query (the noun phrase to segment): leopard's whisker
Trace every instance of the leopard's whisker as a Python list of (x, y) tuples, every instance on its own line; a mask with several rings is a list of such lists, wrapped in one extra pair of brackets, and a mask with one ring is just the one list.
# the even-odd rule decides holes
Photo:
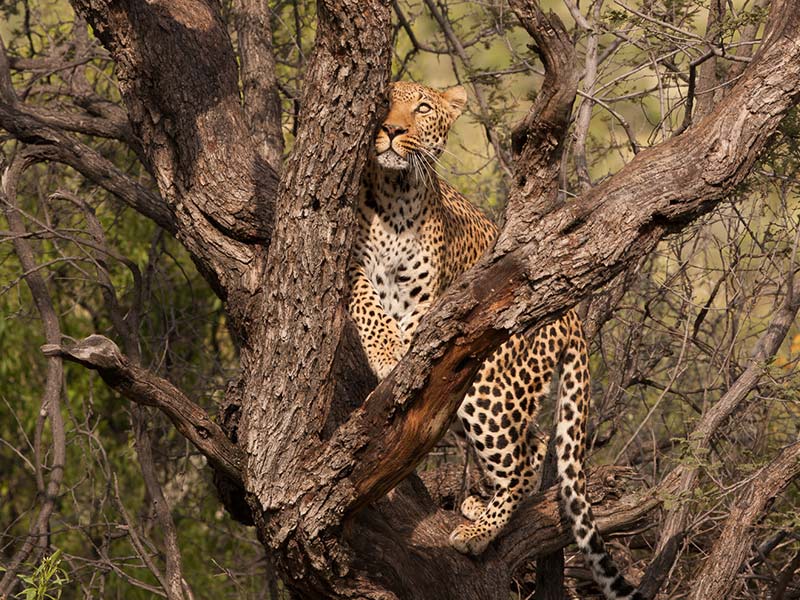
[(434, 187), (436, 174), (432, 170), (428, 162), (417, 155), (419, 163), (426, 177), (427, 187), (432, 188)]
[[(440, 159), (427, 149), (420, 148), (420, 151), (425, 154), (429, 161), (440, 167), (442, 171), (450, 172), (450, 170), (447, 166), (442, 163)], [(439, 177), (445, 178), (441, 173), (437, 173)], [(435, 174), (437, 172), (434, 170)]]
[(447, 169), (447, 168), (437, 155), (431, 150), (426, 148), (420, 148), (419, 150), (429, 158), (433, 162), (442, 168)]

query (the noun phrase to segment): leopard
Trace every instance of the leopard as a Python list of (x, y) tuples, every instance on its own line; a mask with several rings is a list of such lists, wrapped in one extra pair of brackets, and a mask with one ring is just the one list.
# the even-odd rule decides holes
[[(356, 218), (358, 226), (348, 271), (350, 287), (349, 312), (356, 326), (369, 363), (379, 380), (386, 377), (409, 349), (420, 320), (454, 280), (474, 265), (493, 246), (499, 230), (492, 220), (436, 173), (452, 125), (467, 106), (467, 93), (462, 85), (438, 90), (414, 82), (398, 81), (389, 85), (387, 114), (378, 128), (361, 180)], [(608, 552), (595, 522), (586, 488), (585, 460), (590, 394), (590, 377), (587, 345), (578, 315), (571, 309), (561, 317), (534, 330), (508, 337), (479, 368), (456, 413), (493, 487), (494, 495), (487, 503), (472, 495), (461, 503), (461, 514), (467, 519), (452, 531), (448, 543), (460, 553), (477, 557), (496, 539), (521, 503), (539, 490), (542, 468), (550, 437), (553, 433), (561, 502), (576, 542), (606, 598), (632, 600), (643, 597), (625, 580)], [(557, 416), (555, 430), (548, 434), (536, 422), (541, 406), (558, 374)]]

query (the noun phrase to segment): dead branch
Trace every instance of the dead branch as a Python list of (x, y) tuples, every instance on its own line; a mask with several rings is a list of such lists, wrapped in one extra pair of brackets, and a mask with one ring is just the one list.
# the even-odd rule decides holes
[(98, 372), (108, 385), (133, 402), (158, 408), (168, 416), (180, 433), (195, 445), (206, 457), (215, 469), (219, 470), (236, 482), (241, 483), (244, 458), (242, 451), (229, 441), (219, 426), (211, 420), (206, 411), (194, 403), (169, 382), (131, 364), (112, 341), (101, 335), (92, 335), (71, 346), (63, 346), (59, 344), (47, 344), (41, 348), (45, 356), (56, 356), (75, 362)]
[[(705, 412), (691, 434), (689, 451), (695, 456), (702, 456), (709, 451), (712, 439), (722, 425), (736, 410), (758, 384), (765, 372), (765, 367), (774, 357), (795, 321), (800, 305), (800, 279), (790, 272), (787, 281), (789, 286), (785, 297), (775, 309), (773, 318), (758, 341), (746, 369), (720, 399)], [(657, 551), (660, 551), (675, 535), (682, 535), (688, 516), (688, 505), (683, 501), (667, 514), (661, 530)], [(680, 484), (677, 489), (677, 494), (687, 494), (695, 487), (699, 474), (699, 464), (679, 465), (674, 472), (680, 479)]]
[[(42, 397), (40, 415), (49, 419), (52, 438), (52, 451), (49, 480), (44, 484), (39, 480), (39, 490), (43, 495), (39, 511), (32, 523), (27, 537), (11, 558), (0, 581), (0, 598), (6, 598), (18, 584), (17, 576), (22, 563), (29, 559), (35, 548), (39, 550), (36, 559), (47, 549), (51, 515), (54, 510), (63, 479), (66, 456), (66, 438), (61, 410), (61, 399), (63, 380), (63, 364), (60, 357), (52, 357), (48, 362), (46, 380)], [(32, 162), (25, 159), (18, 159), (4, 169), (0, 186), (0, 204), (11, 231), (14, 235), (13, 242), (15, 252), (25, 274), (24, 277), (42, 321), (46, 340), (53, 345), (61, 342), (61, 332), (58, 317), (50, 296), (47, 285), (39, 270), (30, 242), (25, 236), (27, 230), (16, 205), (17, 186), (20, 175)], [(37, 470), (43, 466), (42, 461), (37, 461)]]
[(753, 541), (752, 527), (757, 520), (763, 517), (764, 512), (775, 497), (796, 477), (800, 474), (800, 441), (785, 447), (774, 460), (760, 469), (749, 486), (740, 493), (732, 505), (723, 530), (699, 573), (695, 577), (690, 600), (720, 600), (730, 597), (737, 580), (736, 573), (746, 558)]

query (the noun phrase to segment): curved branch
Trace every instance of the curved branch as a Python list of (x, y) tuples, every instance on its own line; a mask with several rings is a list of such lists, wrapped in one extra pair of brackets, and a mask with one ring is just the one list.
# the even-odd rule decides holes
[(545, 74), (541, 89), (527, 116), (519, 123), (512, 133), (512, 149), (516, 157), (514, 182), (506, 210), (506, 220), (511, 221), (520, 218), (520, 214), (531, 210), (533, 205), (540, 205), (537, 212), (543, 212), (557, 200), (560, 163), (580, 76), (574, 44), (560, 19), (555, 14), (545, 15), (535, 0), (512, 0), (511, 6), (522, 24), (536, 43), (535, 49), (544, 64)]
[[(33, 146), (26, 152), (40, 159), (53, 160), (70, 166), (98, 185), (102, 187), (142, 214), (154, 220), (158, 225), (174, 234), (176, 227), (173, 216), (159, 196), (127, 176), (112, 163), (87, 145), (64, 133), (62, 129), (68, 130), (83, 125), (82, 133), (103, 135), (94, 121), (88, 125), (89, 132), (82, 121), (67, 117), (50, 115), (45, 111), (36, 111), (20, 103), (12, 84), (5, 47), (0, 39), (0, 126), (20, 141)], [(109, 125), (109, 134), (119, 126)]]
[[(568, 545), (574, 541), (567, 522), (560, 515), (558, 487), (556, 484), (537, 497), (537, 502), (526, 505), (513, 517), (506, 534), (496, 542), (497, 550), (511, 571), (526, 559), (552, 552)], [(606, 534), (631, 530), (651, 512), (660, 506), (666, 497), (670, 497), (677, 486), (678, 478), (670, 473), (657, 487), (624, 496), (612, 503), (605, 501), (593, 508), (601, 533)], [(591, 471), (589, 479), (589, 498), (602, 498), (618, 495), (626, 480), (632, 477), (631, 469), (625, 467), (601, 466)]]
[(176, 234), (176, 223), (173, 215), (159, 195), (146, 188), (120, 170), (110, 161), (88, 146), (46, 125), (34, 118), (9, 107), (0, 105), (0, 125), (21, 141), (30, 144), (25, 150), (25, 154), (40, 160), (50, 160), (70, 166), (81, 174), (172, 234)]
[[(430, 599), (432, 590), (447, 590), (446, 598), (507, 598), (510, 580), (520, 560), (535, 558), (562, 548), (573, 541), (561, 517), (557, 487), (552, 487), (528, 499), (513, 516), (505, 534), (491, 545), (479, 561), (456, 552), (443, 542), (460, 518), (451, 511), (436, 508), (418, 478), (413, 476), (403, 481), (390, 495), (359, 512), (345, 528), (345, 539), (363, 557), (355, 567), (370, 573), (383, 568), (387, 579), (401, 578), (404, 600)], [(669, 494), (676, 480), (668, 478), (655, 489), (632, 494), (626, 493), (633, 475), (630, 468), (605, 466), (592, 470), (589, 480), (589, 496), (599, 501), (592, 507), (602, 534), (629, 532), (653, 523), (655, 517), (652, 513)], [(384, 596), (368, 594), (370, 577), (366, 577), (365, 585), (359, 589), (359, 596), (374, 598)], [(393, 568), (387, 569), (382, 561), (391, 551)]]
[(51, 343), (41, 347), (45, 356), (56, 356), (82, 365), (99, 373), (107, 385), (135, 403), (156, 407), (169, 417), (179, 432), (197, 447), (213, 467), (241, 485), (244, 460), (243, 452), (227, 438), (222, 430), (208, 415), (204, 409), (194, 403), (170, 382), (132, 364), (121, 352), (114, 342), (101, 335), (92, 335), (69, 347)]

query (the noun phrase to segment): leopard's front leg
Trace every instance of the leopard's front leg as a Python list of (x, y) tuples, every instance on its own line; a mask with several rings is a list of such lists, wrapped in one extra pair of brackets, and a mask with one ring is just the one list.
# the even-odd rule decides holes
[(380, 381), (386, 377), (405, 353), (406, 346), (403, 342), (398, 323), (386, 313), (381, 304), (379, 294), (365, 274), (362, 266), (357, 265), (350, 268), (351, 295), (349, 305), (349, 312), (356, 325), (370, 365)]

